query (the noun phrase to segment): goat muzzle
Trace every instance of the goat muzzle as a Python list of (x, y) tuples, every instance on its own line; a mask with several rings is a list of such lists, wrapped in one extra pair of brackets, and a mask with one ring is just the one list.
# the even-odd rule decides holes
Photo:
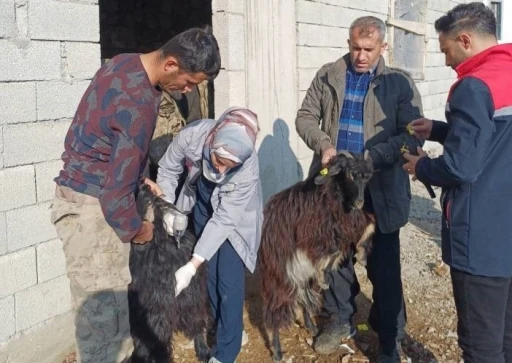
[(355, 205), (356, 209), (362, 209), (362, 208), (364, 205), (364, 200), (358, 200), (360, 199), (356, 200), (354, 203), (354, 207)]

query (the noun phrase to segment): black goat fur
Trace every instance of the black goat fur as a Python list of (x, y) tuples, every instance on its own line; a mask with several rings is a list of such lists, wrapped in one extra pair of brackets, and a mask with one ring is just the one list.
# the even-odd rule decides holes
[(204, 265), (199, 268), (188, 287), (175, 298), (175, 272), (191, 259), (196, 240), (193, 232), (189, 228), (181, 239), (179, 249), (176, 239), (167, 233), (163, 224), (163, 216), (169, 209), (176, 209), (173, 205), (154, 195), (146, 185), (142, 185), (137, 196), (137, 208), (141, 217), (154, 223), (154, 239), (144, 245), (132, 244), (130, 259), (130, 267), (132, 279), (128, 292), (129, 296), (131, 333), (134, 343), (134, 351), (129, 363), (168, 363), (173, 361), (173, 352), (172, 339), (174, 333), (180, 331), (190, 339), (194, 339), (196, 355), (200, 361), (207, 361), (209, 352), (205, 336), (210, 323), (210, 319), (206, 283), (206, 271)]

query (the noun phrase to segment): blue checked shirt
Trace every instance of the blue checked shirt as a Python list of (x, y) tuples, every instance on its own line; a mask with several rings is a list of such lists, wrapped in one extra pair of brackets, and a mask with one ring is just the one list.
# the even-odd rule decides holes
[(344, 150), (356, 153), (362, 153), (364, 149), (363, 114), (364, 100), (370, 83), (374, 76), (374, 69), (365, 73), (357, 73), (349, 66), (346, 72), (345, 96), (339, 121), (339, 129), (336, 147), (338, 151)]

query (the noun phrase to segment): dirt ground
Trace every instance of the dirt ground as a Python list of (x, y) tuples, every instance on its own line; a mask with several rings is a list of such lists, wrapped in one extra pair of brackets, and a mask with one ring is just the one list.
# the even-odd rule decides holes
[[(430, 199), (422, 184), (412, 181), (413, 198), (410, 221), (401, 231), (401, 247), (402, 275), (408, 320), (406, 338), (402, 344), (404, 352), (403, 362), (426, 363), (436, 362), (447, 363), (462, 363), (460, 352), (456, 340), (456, 315), (452, 297), (449, 270), (441, 262), (440, 239), (440, 213), (439, 200), (440, 190), (436, 189), (437, 199)], [(377, 338), (374, 332), (365, 324), (371, 303), (371, 285), (366, 276), (366, 270), (357, 264), (357, 273), (362, 290), (357, 298), (358, 310), (355, 319), (358, 329), (356, 337), (345, 342), (356, 353), (350, 354), (343, 348), (329, 356), (317, 355), (311, 346), (312, 338), (306, 330), (297, 326), (280, 333), (285, 363), (300, 362), (315, 363), (334, 362), (344, 363), (357, 362), (374, 362), (376, 357)], [(268, 347), (266, 333), (262, 330), (261, 307), (257, 284), (258, 274), (247, 275), (245, 314), (244, 319), (249, 341), (242, 349), (237, 362), (250, 363), (259, 363), (272, 362), (271, 353)], [(193, 349), (184, 349), (184, 340), (178, 339), (175, 344), (174, 361), (178, 363), (196, 362)]]

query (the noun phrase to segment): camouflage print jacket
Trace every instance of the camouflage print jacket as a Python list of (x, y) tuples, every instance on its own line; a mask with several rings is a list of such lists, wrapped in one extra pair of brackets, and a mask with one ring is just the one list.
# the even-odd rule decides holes
[[(156, 166), (167, 149), (174, 136), (188, 123), (200, 119), (205, 119), (209, 118), (208, 109), (208, 84), (205, 80), (195, 88), (190, 94), (186, 96), (180, 93), (174, 94), (169, 94), (162, 91), (162, 99), (159, 108), (159, 112), (155, 129), (150, 146), (150, 163)], [(180, 104), (185, 104), (181, 108)]]
[(121, 54), (106, 62), (98, 71), (84, 94), (66, 136), (63, 156), (64, 166), (55, 180), (58, 185), (69, 187), (75, 191), (98, 198), (106, 220), (123, 242), (129, 242), (141, 228), (142, 222), (135, 205), (135, 191), (140, 177), (147, 165), (149, 144), (154, 130), (161, 93), (151, 84), (140, 59), (140, 54)]

